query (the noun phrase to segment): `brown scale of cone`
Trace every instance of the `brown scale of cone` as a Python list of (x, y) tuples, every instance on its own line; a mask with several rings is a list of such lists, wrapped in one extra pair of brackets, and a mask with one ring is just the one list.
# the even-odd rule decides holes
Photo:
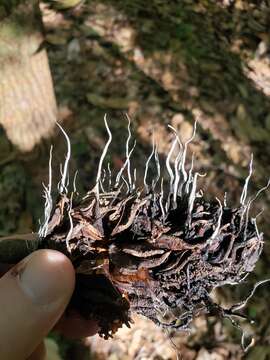
[[(224, 309), (212, 301), (210, 294), (213, 289), (225, 284), (238, 284), (253, 270), (262, 250), (263, 241), (256, 224), (256, 218), (250, 218), (249, 214), (252, 203), (262, 191), (270, 187), (270, 182), (252, 198), (247, 199), (248, 183), (252, 174), (252, 156), (249, 167), (249, 172), (240, 199), (240, 205), (236, 208), (227, 207), (226, 202), (222, 205), (218, 199), (210, 202), (205, 200), (201, 191), (196, 191), (197, 178), (202, 175), (192, 172), (192, 163), (188, 174), (185, 169), (187, 146), (195, 137), (196, 121), (192, 137), (183, 145), (175, 129), (171, 127), (175, 136), (166, 160), (166, 167), (170, 181), (169, 190), (164, 192), (157, 149), (154, 144), (145, 166), (144, 187), (141, 191), (136, 185), (136, 176), (131, 176), (131, 168), (130, 157), (135, 147), (129, 148), (131, 134), (129, 121), (126, 145), (126, 160), (113, 182), (112, 173), (108, 166), (108, 174), (102, 167), (112, 136), (105, 116), (104, 121), (109, 136), (100, 159), (95, 188), (80, 199), (76, 194), (75, 178), (73, 182), (73, 192), (68, 192), (68, 164), (71, 154), (71, 148), (68, 136), (58, 124), (67, 141), (67, 152), (58, 189), (60, 194), (57, 204), (53, 207), (53, 200), (51, 195), (52, 173), (51, 169), (52, 149), (50, 153), (49, 168), (49, 183), (44, 188), (45, 205), (44, 212), (44, 221), (38, 232), (39, 241), (31, 241), (29, 235), (0, 238), (0, 262), (14, 263), (38, 248), (47, 248), (56, 249), (66, 254), (71, 260), (76, 270), (76, 287), (68, 308), (76, 308), (86, 319), (93, 319), (98, 322), (100, 329), (99, 333), (106, 338), (113, 335), (124, 323), (129, 326), (132, 311), (146, 316), (163, 327), (182, 329), (187, 329), (192, 319), (197, 315), (203, 313), (225, 316), (231, 319), (233, 315), (244, 316), (240, 312), (257, 287), (270, 279), (264, 280), (256, 284), (248, 298), (228, 309)], [(155, 162), (157, 173), (150, 186), (147, 180), (148, 170), (151, 159)], [(173, 170), (170, 164), (172, 155), (179, 144)], [(161, 192), (154, 191), (160, 178)], [(127, 191), (123, 192), (123, 185), (127, 187)], [(105, 175), (101, 178), (102, 170)]]
[[(160, 205), (160, 194), (151, 193), (145, 194), (135, 191), (128, 196), (117, 192), (96, 194), (93, 192), (75, 205), (74, 198), (72, 211), (68, 212), (70, 201), (66, 195), (61, 196), (49, 223), (47, 236), (40, 242), (40, 247), (53, 248), (63, 251), (72, 261), (77, 272), (76, 288), (70, 306), (79, 310), (84, 317), (98, 320), (101, 335), (108, 337), (124, 324), (129, 325), (131, 311), (144, 315), (163, 327), (186, 329), (195, 315), (202, 313), (214, 313), (224, 314), (224, 310), (211, 301), (209, 294), (213, 288), (226, 284), (239, 283), (247, 273), (252, 271), (261, 253), (263, 242), (254, 222), (250, 220), (246, 221), (246, 207), (242, 206), (234, 209), (224, 207), (220, 216), (220, 204), (216, 201), (209, 203), (201, 197), (195, 197), (191, 216), (188, 211), (188, 196), (178, 196), (174, 205), (169, 206), (165, 219)], [(219, 217), (221, 221), (217, 230)], [(70, 226), (72, 219), (72, 230)]]

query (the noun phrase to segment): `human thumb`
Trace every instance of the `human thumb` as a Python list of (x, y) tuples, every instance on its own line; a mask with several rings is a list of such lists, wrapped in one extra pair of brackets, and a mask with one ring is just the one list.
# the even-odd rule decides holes
[(31, 254), (14, 267), (0, 279), (0, 359), (5, 360), (24, 360), (28, 358), (43, 339), (56, 323), (64, 311), (69, 301), (74, 289), (75, 279), (74, 269), (69, 259), (61, 253), (53, 250), (40, 250)]

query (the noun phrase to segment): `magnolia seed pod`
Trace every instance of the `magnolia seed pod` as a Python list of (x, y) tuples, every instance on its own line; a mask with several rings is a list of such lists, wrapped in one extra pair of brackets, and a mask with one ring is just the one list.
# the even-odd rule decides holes
[[(100, 334), (106, 338), (113, 335), (122, 324), (130, 325), (132, 312), (142, 314), (164, 328), (187, 329), (195, 316), (203, 313), (231, 317), (245, 305), (246, 301), (225, 310), (213, 302), (209, 293), (215, 288), (225, 284), (238, 284), (253, 270), (263, 248), (263, 239), (257, 228), (256, 220), (249, 215), (252, 203), (263, 189), (255, 196), (247, 200), (248, 183), (252, 172), (252, 158), (250, 164), (250, 170), (243, 189), (238, 207), (231, 208), (217, 199), (207, 202), (202, 192), (197, 190), (197, 179), (201, 174), (193, 172), (192, 165), (187, 173), (185, 162), (188, 146), (195, 136), (196, 124), (191, 138), (184, 145), (173, 128), (175, 137), (165, 163), (169, 178), (168, 188), (163, 188), (163, 182), (157, 149), (155, 145), (146, 163), (143, 188), (138, 188), (135, 174), (132, 170), (130, 158), (134, 148), (130, 148), (131, 131), (129, 122), (126, 146), (126, 159), (123, 166), (114, 178), (109, 167), (102, 179), (103, 164), (112, 136), (105, 117), (105, 124), (109, 137), (99, 162), (95, 187), (83, 197), (78, 196), (74, 181), (72, 191), (68, 190), (67, 181), (68, 165), (71, 154), (69, 139), (63, 129), (59, 126), (67, 140), (68, 150), (60, 181), (58, 185), (59, 197), (55, 205), (51, 196), (51, 151), (49, 184), (45, 189), (45, 216), (35, 240), (6, 238), (0, 242), (1, 261), (10, 262), (18, 261), (30, 251), (43, 248), (55, 249), (64, 253), (70, 258), (76, 271), (76, 287), (68, 308), (75, 308), (86, 318), (95, 320), (99, 323)], [(156, 164), (157, 174), (154, 179), (148, 180), (148, 171), (151, 160)], [(177, 148), (177, 154), (172, 167), (171, 158), (173, 153)], [(7, 243), (14, 244), (13, 250), (7, 247)], [(17, 250), (12, 253), (16, 244)]]

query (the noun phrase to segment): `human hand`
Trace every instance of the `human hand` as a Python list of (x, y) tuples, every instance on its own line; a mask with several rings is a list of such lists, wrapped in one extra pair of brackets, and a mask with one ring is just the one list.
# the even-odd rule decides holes
[(76, 313), (62, 316), (73, 292), (75, 283), (75, 274), (74, 269), (69, 259), (61, 253), (54, 250), (40, 250), (33, 253), (9, 270), (0, 280), (0, 359), (5, 360), (38, 360), (45, 359), (45, 348), (43, 342), (44, 338), (53, 327), (68, 337), (76, 337), (78, 338), (93, 335), (98, 329), (95, 323), (83, 319)]

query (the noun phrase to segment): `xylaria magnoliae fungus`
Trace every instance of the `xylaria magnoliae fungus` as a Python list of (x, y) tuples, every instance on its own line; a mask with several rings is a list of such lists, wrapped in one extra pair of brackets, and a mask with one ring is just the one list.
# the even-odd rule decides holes
[[(183, 144), (175, 128), (169, 125), (174, 137), (165, 164), (169, 179), (168, 188), (163, 187), (163, 180), (157, 147), (153, 142), (152, 151), (146, 162), (142, 189), (136, 185), (136, 169), (132, 169), (131, 158), (136, 142), (131, 146), (130, 120), (128, 126), (128, 134), (125, 150), (126, 159), (115, 177), (109, 166), (104, 166), (105, 157), (112, 139), (112, 135), (105, 116), (104, 121), (108, 135), (108, 139), (100, 159), (94, 188), (82, 197), (78, 196), (76, 189), (76, 175), (69, 191), (68, 166), (71, 154), (70, 140), (62, 127), (58, 125), (66, 139), (68, 148), (58, 187), (59, 197), (55, 205), (52, 196), (52, 148), (50, 152), (49, 169), (49, 183), (44, 188), (45, 205), (44, 220), (39, 230), (36, 242), (30, 242), (34, 248), (52, 248), (63, 252), (70, 258), (76, 270), (76, 287), (69, 307), (77, 309), (86, 318), (97, 320), (100, 329), (99, 333), (106, 338), (113, 335), (123, 324), (130, 325), (132, 312), (142, 314), (164, 328), (188, 329), (193, 318), (201, 313), (216, 314), (233, 319), (245, 305), (257, 286), (266, 281), (257, 283), (249, 297), (242, 302), (233, 306), (229, 309), (225, 309), (214, 303), (209, 294), (214, 288), (227, 284), (239, 284), (254, 268), (263, 248), (263, 236), (258, 230), (255, 218), (250, 217), (250, 207), (259, 194), (268, 187), (269, 183), (254, 196), (247, 199), (248, 184), (252, 173), (253, 159), (251, 158), (248, 175), (245, 182), (238, 207), (232, 208), (227, 206), (226, 199), (222, 202), (217, 198), (212, 201), (206, 201), (202, 191), (197, 191), (197, 181), (201, 174), (193, 171), (193, 160), (188, 172), (186, 168), (186, 156), (189, 144), (195, 137), (197, 121), (195, 123), (193, 133), (189, 140)], [(156, 168), (156, 177), (149, 179), (149, 165), (152, 161)], [(173, 164), (171, 160), (174, 151), (177, 151)]]

